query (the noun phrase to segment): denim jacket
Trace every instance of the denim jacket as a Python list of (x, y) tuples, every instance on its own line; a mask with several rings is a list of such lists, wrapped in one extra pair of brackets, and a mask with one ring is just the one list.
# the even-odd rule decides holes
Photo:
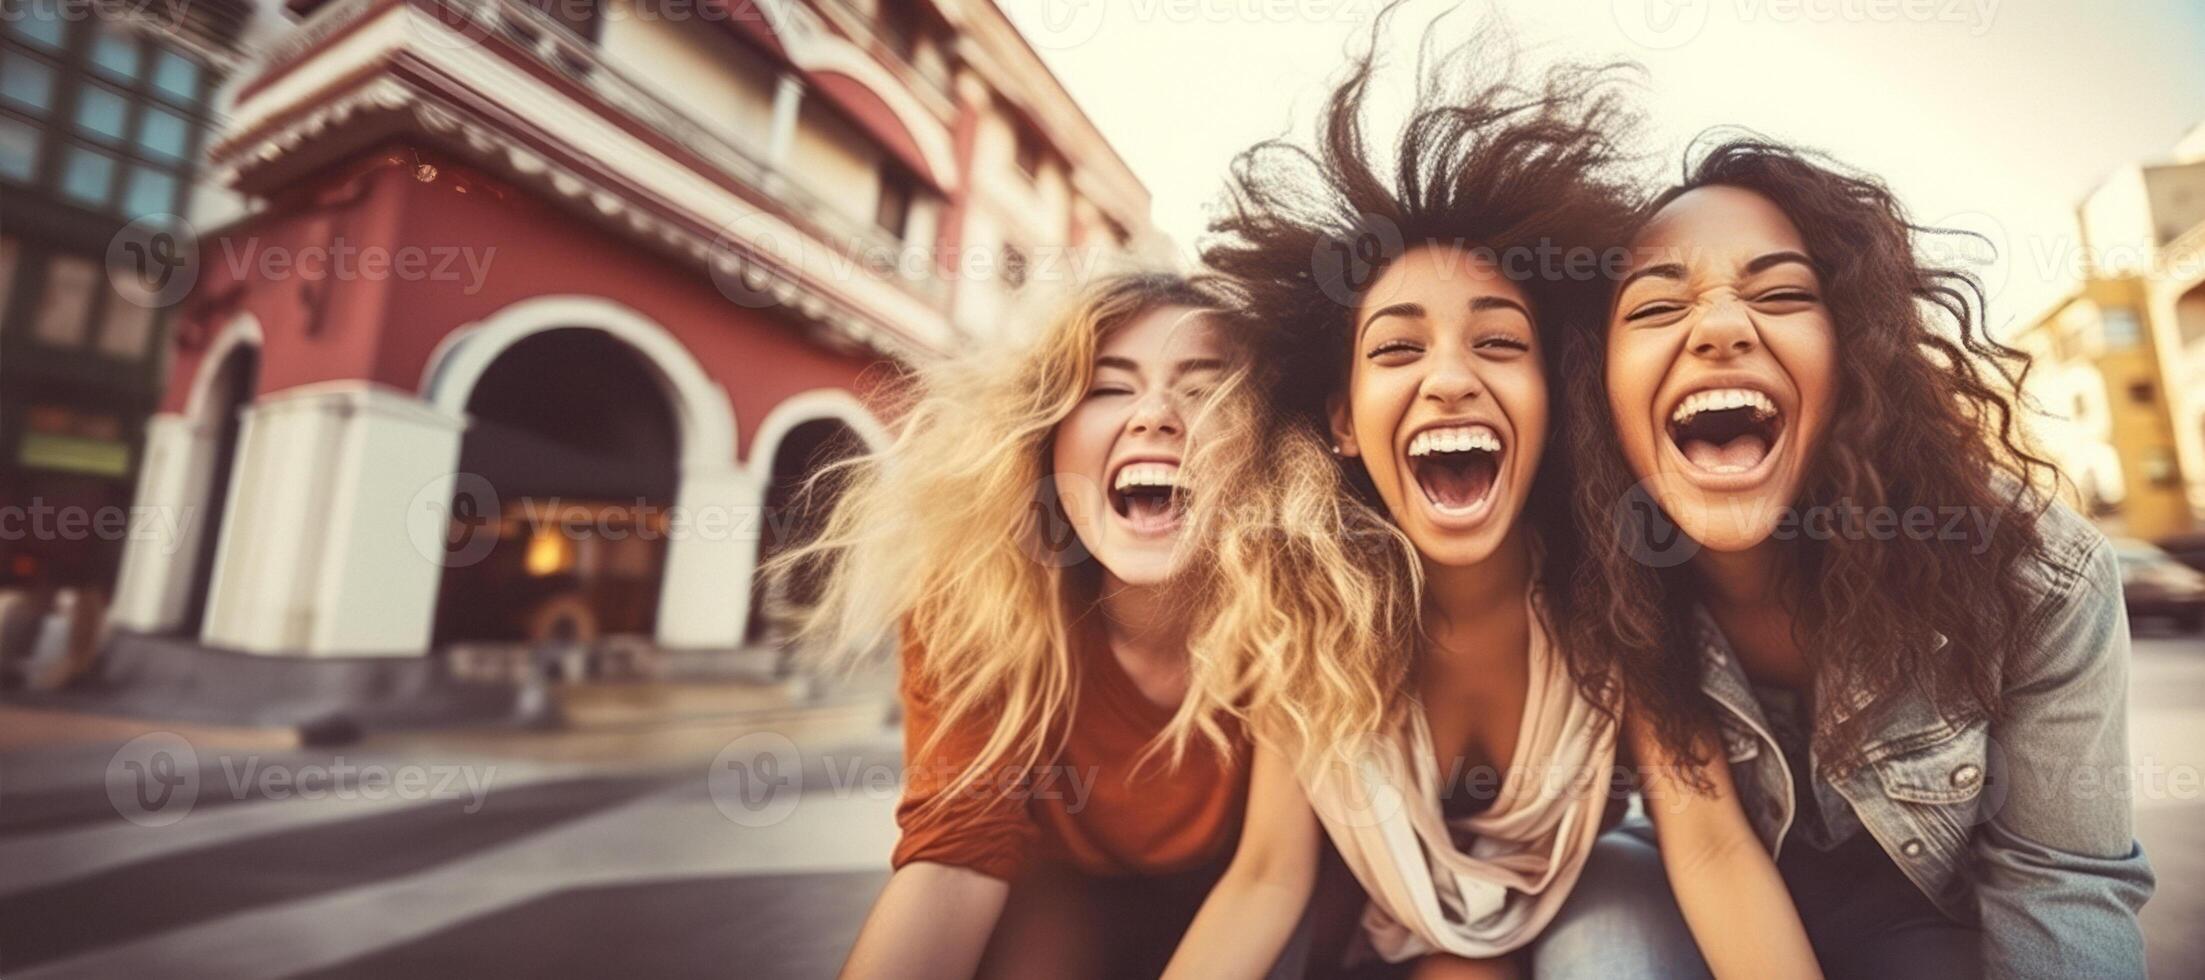
[[(2145, 948), (2136, 916), (2153, 889), (2153, 874), (2133, 837), (2126, 712), (2130, 641), (2118, 565), (2104, 536), (2070, 510), (2054, 504), (2038, 522), (2045, 552), (2029, 573), (2037, 598), (2020, 631), (2029, 641), (2002, 669), (2003, 713), (1997, 721), (1949, 718), (1920, 693), (1908, 692), (1886, 705), (1858, 769), (1842, 778), (1813, 766), (1824, 794), (1834, 789), (1912, 882), (1949, 917), (1981, 927), (1988, 976), (2143, 977)], [(1718, 708), (1726, 751), (1742, 806), (1772, 854), (1780, 853), (1794, 818), (1794, 774), (1783, 758), (1741, 665), (1709, 615), (1700, 612), (1704, 691)], [(1816, 712), (1853, 712), (1869, 706), (1865, 691), (1842, 698), (1817, 691)]]

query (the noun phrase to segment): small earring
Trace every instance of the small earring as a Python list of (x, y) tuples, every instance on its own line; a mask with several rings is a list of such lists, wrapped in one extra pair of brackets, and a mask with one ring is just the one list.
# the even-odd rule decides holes
[(1335, 444), (1330, 447), (1330, 450), (1335, 456), (1342, 455), (1342, 446)]

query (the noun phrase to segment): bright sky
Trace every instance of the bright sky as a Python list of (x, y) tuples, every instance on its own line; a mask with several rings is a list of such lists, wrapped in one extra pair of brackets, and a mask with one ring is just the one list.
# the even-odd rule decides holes
[[(1395, 18), (1409, 28), (1387, 54), (1404, 62), (1423, 27), (1442, 12), (1441, 37), (1465, 37), (1480, 19), (1498, 9), (1533, 58), (1632, 59), (1648, 67), (1649, 149), (1673, 177), (1684, 143), (1707, 126), (1737, 124), (1823, 151), (1884, 177), (1918, 218), (1987, 233), (2005, 254), (1981, 273), (1993, 290), (1992, 323), (2033, 316), (2067, 289), (2079, 252), (2073, 209), (2085, 194), (2122, 165), (2167, 159), (2175, 142), (2205, 117), (2205, 5), (2193, 0), (1649, 0), (1412, 0)], [(1219, 195), (1231, 156), (1261, 139), (1286, 133), (1305, 139), (1315, 111), (1381, 5), (1381, 0), (998, 0), (1152, 191), (1155, 222), (1185, 250), (1192, 247)]]

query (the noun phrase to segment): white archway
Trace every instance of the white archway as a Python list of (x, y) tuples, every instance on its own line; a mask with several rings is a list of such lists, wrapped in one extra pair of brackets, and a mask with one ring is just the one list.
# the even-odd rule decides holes
[(886, 448), (890, 439), (887, 430), (855, 396), (846, 390), (837, 388), (821, 388), (808, 390), (788, 397), (770, 411), (753, 436), (747, 469), (761, 487), (770, 480), (772, 460), (782, 441), (790, 431), (806, 422), (829, 419), (844, 422), (871, 452)]
[[(551, 295), (521, 301), (450, 334), (432, 355), (421, 382), (421, 397), (439, 410), (462, 417), (476, 385), (500, 355), (526, 338), (551, 330), (586, 329), (607, 333), (638, 352), (661, 385), (679, 425), (679, 472), (675, 503), (678, 514), (694, 515), (733, 511), (744, 503), (747, 487), (737, 462), (736, 418), (725, 389), (711, 379), (691, 352), (663, 326), (617, 301), (595, 296)], [(676, 533), (668, 541), (661, 581), (655, 640), (663, 647), (728, 648), (739, 643), (746, 603), (728, 601), (747, 587), (748, 573), (742, 542), (727, 534)]]
[(684, 345), (662, 326), (632, 308), (601, 296), (553, 295), (519, 301), (482, 320), (451, 332), (432, 354), (420, 385), (421, 398), (443, 411), (462, 418), (476, 384), (498, 357), (519, 341), (539, 333), (560, 329), (591, 329), (607, 333), (634, 348), (659, 377), (680, 423), (682, 468), (730, 467), (737, 455), (735, 416), (725, 390), (712, 380)]
[(226, 517), (234, 514), (235, 465), (238, 446), (222, 444), (229, 413), (240, 413), (254, 396), (248, 391), (239, 402), (217, 388), (238, 351), (250, 350), (256, 369), (266, 340), (259, 320), (248, 312), (231, 317), (208, 343), (192, 374), (182, 411), (156, 413), (147, 422), (135, 499), (137, 513), (158, 516), (133, 531), (118, 571), (110, 620), (120, 627), (147, 633), (168, 633), (201, 622), (213, 579), (220, 574)]

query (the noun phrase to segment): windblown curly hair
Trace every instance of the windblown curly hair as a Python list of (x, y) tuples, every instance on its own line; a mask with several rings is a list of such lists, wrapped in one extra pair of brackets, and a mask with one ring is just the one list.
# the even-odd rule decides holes
[[(1516, 73), (1504, 39), (1489, 32), (1441, 57), (1419, 52), (1416, 102), (1393, 143), (1390, 172), (1365, 134), (1366, 102), (1377, 74), (1372, 53), (1361, 55), (1326, 102), (1313, 148), (1280, 139), (1258, 144), (1234, 160), (1226, 206), (1202, 244), (1201, 258), (1255, 329), (1253, 379), (1280, 451), (1313, 454), (1316, 461), (1293, 468), (1326, 476), (1321, 492), (1341, 498), (1335, 533), (1370, 573), (1420, 585), (1415, 552), (1389, 518), (1359, 461), (1329, 456), (1328, 401), (1344, 391), (1354, 361), (1355, 307), (1388, 264), (1417, 247), (1454, 247), (1489, 260), (1527, 294), (1554, 387), (1553, 345), (1569, 330), (1584, 330), (1601, 314), (1608, 275), (1599, 268), (1630, 216), (1630, 157), (1622, 146), (1638, 120), (1626, 97), (1637, 76), (1628, 66), (1566, 64), (1532, 76)], [(1398, 590), (1406, 607), (1388, 619), (1392, 631), (1308, 662), (1271, 664), (1253, 671), (1277, 688), (1277, 696), (1259, 701), (1300, 715), (1295, 724), (1323, 745), (1391, 729), (1407, 701), (1410, 667), (1422, 644), (1416, 609), (1420, 588)], [(1570, 484), (1565, 453), (1548, 453), (1526, 511), (1548, 557), (1542, 576), (1567, 576), (1574, 551), (1562, 490)], [(1568, 649), (1576, 682), (1598, 705), (1611, 706), (1613, 691), (1595, 649)], [(1575, 423), (1556, 412), (1550, 441)]]
[[(1704, 137), (1688, 153), (1684, 181), (1643, 205), (1639, 223), (1690, 190), (1718, 185), (1749, 190), (1771, 200), (1797, 226), (1819, 275), (1839, 346), (1832, 417), (1795, 507), (1968, 507), (1992, 528), (1987, 539), (1959, 543), (1905, 534), (1884, 541), (1845, 535), (1788, 543), (1780, 586), (1796, 602), (1794, 635), (1822, 686), (1867, 692), (1875, 705), (1907, 686), (1919, 684), (1950, 718), (1995, 716), (2002, 660), (2025, 638), (2016, 633), (2032, 597), (2022, 571), (2041, 546), (2035, 520), (2048, 499), (2032, 489), (2051, 467), (2024, 447), (2016, 411), (2028, 358), (1990, 336), (1983, 322), (1984, 291), (1971, 272), (1925, 264), (1919, 249), (1931, 236), (1957, 234), (1915, 225), (1887, 186), (1806, 152), (1756, 137), (1713, 142)], [(1633, 557), (1650, 553), (1628, 536), (1649, 532), (1640, 522), (1618, 521), (1618, 505), (1635, 483), (1611, 429), (1580, 424), (1562, 445), (1576, 472), (1570, 498), (1585, 549), (1563, 635), (1571, 649), (1597, 651), (1615, 661), (1629, 703), (1651, 715), (1666, 747), (1693, 762), (1691, 734), (1710, 717), (1701, 692), (1694, 609), (1699, 590), (1690, 567), (1656, 568)], [(1561, 348), (1563, 414), (1579, 419), (1606, 418), (1606, 316), (1577, 324)], [(1856, 767), (1877, 713), (1873, 709), (1850, 717), (1817, 719), (1816, 752), (1839, 772)]]

